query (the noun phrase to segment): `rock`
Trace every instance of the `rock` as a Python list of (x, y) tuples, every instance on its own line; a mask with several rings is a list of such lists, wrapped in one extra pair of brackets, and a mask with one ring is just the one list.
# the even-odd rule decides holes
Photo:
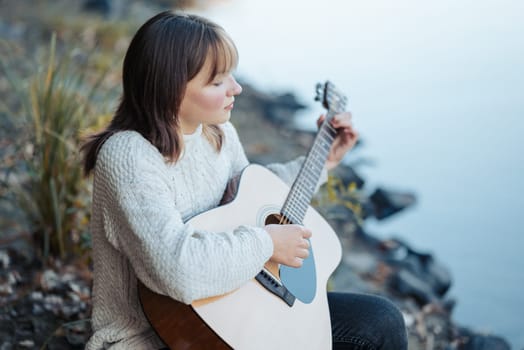
[(12, 350), (14, 348), (12, 343), (8, 340), (1, 339), (0, 342), (0, 350)]
[(44, 297), (42, 292), (38, 291), (32, 291), (30, 295), (31, 300), (35, 301), (39, 301), (43, 300)]
[[(5, 348), (7, 348), (7, 344), (6, 340), (10, 339), (14, 333), (16, 327), (15, 323), (11, 320), (9, 319), (0, 319), (0, 349)], [(2, 318), (5, 318), (5, 316), (2, 316)]]
[(334, 176), (341, 180), (345, 187), (349, 186), (350, 184), (354, 184), (357, 189), (362, 189), (365, 184), (365, 181), (357, 172), (352, 166), (342, 164), (335, 168), (332, 172)]
[(16, 339), (32, 339), (34, 333), (34, 329), (33, 324), (30, 318), (24, 317), (22, 317), (17, 320), (15, 332)]
[(370, 275), (374, 273), (377, 269), (377, 265), (378, 263), (377, 259), (370, 255), (363, 252), (356, 252), (352, 254), (347, 254), (343, 256), (344, 261), (347, 265), (351, 267), (352, 270), (358, 274), (366, 275)]
[(39, 316), (43, 314), (45, 311), (40, 304), (34, 302), (32, 310), (32, 314), (35, 316)]
[(29, 349), (34, 347), (35, 345), (34, 341), (29, 339), (26, 339), (18, 342), (18, 346), (22, 348), (26, 348)]
[(252, 109), (258, 109), (267, 120), (275, 125), (289, 127), (294, 123), (296, 113), (298, 110), (305, 109), (307, 106), (299, 102), (294, 94), (289, 92), (278, 94), (265, 93), (253, 88), (249, 83), (241, 82), (244, 91), (239, 96), (238, 100), (247, 100), (248, 98)]
[(468, 329), (464, 328), (460, 328), (459, 332), (461, 339), (461, 343), (458, 348), (458, 350), (511, 350), (511, 348), (507, 341), (502, 338), (501, 337), (487, 334), (481, 334), (475, 333)]
[(279, 124), (289, 125), (293, 123), (295, 115), (298, 110), (306, 108), (306, 106), (298, 102), (297, 101), (295, 95), (290, 93), (285, 93), (285, 94), (277, 96), (272, 97), (265, 103), (264, 107), (264, 111), (270, 121)]
[(5, 296), (7, 296), (13, 294), (13, 289), (11, 285), (7, 283), (2, 283), (4, 284), (0, 284), (0, 295)]
[(6, 269), (9, 267), (10, 263), (10, 258), (8, 254), (5, 250), (0, 250), (0, 268), (5, 269)]
[(62, 286), (62, 282), (58, 275), (53, 270), (49, 269), (46, 269), (41, 276), (40, 280), (40, 284), (43, 290), (47, 292), (52, 291), (58, 289)]
[(369, 196), (369, 200), (372, 205), (373, 210), (372, 214), (379, 220), (386, 218), (408, 207), (413, 205), (416, 201), (416, 197), (410, 193), (405, 193), (388, 190), (382, 188), (378, 188)]
[(429, 285), (408, 270), (402, 269), (392, 275), (388, 282), (388, 286), (396, 293), (404, 297), (411, 297), (415, 299), (420, 306), (426, 305), (426, 304), (439, 301), (437, 297)]
[(63, 307), (64, 303), (64, 301), (62, 297), (58, 295), (54, 295), (50, 294), (52, 295), (48, 295), (44, 298), (43, 305), (44, 309), (45, 309), (52, 312), (56, 315), (60, 315), (60, 313)]
[(85, 1), (84, 2), (83, 7), (86, 11), (95, 12), (107, 17), (111, 14), (111, 5), (109, 0), (87, 0)]
[[(414, 278), (418, 279), (428, 286), (433, 294), (439, 297), (443, 297), (449, 289), (452, 283), (451, 274), (443, 265), (437, 262), (431, 254), (418, 252), (413, 249), (406, 243), (397, 238), (383, 242), (381, 246), (388, 246), (383, 258), (388, 263), (397, 270), (404, 270), (409, 272), (411, 276), (407, 277), (406, 283)], [(434, 298), (428, 296), (428, 301)], [(402, 283), (400, 280), (396, 282)]]

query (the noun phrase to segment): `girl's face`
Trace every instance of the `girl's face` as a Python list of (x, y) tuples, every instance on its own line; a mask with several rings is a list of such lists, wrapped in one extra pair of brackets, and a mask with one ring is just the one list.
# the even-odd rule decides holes
[(220, 124), (229, 120), (234, 101), (234, 96), (240, 94), (242, 89), (230, 72), (222, 73), (217, 75), (209, 82), (210, 71), (212, 67), (211, 61), (209, 58), (204, 66), (196, 76), (188, 82), (185, 93), (180, 106), (178, 116), (181, 128), (184, 134), (192, 134), (200, 124)]

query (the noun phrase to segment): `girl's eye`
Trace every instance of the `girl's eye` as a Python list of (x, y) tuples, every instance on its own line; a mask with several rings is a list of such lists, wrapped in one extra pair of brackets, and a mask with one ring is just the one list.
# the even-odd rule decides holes
[(222, 85), (223, 82), (221, 81), (215, 81), (217, 82), (213, 82), (214, 87), (215, 86), (219, 86)]

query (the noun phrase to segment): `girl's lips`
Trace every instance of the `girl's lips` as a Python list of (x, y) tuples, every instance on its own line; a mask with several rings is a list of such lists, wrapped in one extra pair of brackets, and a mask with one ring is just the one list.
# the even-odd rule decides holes
[(234, 105), (234, 102), (233, 102), (224, 108), (226, 109), (224, 110), (228, 110), (228, 111), (233, 109)]

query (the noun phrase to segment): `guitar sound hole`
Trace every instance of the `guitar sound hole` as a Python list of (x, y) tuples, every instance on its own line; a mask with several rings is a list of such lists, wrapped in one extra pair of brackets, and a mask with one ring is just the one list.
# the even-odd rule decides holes
[(282, 219), (282, 215), (280, 214), (271, 214), (267, 216), (265, 220), (265, 225), (276, 224), (280, 224)]

